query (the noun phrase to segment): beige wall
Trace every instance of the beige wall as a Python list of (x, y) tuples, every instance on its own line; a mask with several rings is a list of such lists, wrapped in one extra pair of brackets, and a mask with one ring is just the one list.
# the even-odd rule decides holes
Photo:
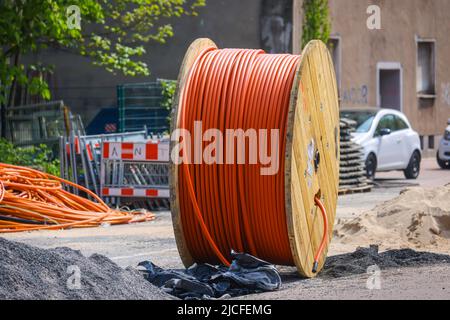
[[(377, 106), (377, 62), (399, 62), (403, 70), (403, 111), (409, 118), (413, 126), (422, 135), (442, 135), (447, 120), (450, 116), (450, 102), (447, 96), (450, 90), (450, 1), (446, 0), (330, 0), (330, 7), (332, 26), (332, 36), (340, 36), (341, 46), (341, 104), (348, 106), (359, 106), (364, 105)], [(432, 105), (419, 107), (419, 100), (416, 93), (416, 36), (423, 38), (431, 38), (436, 40), (436, 99), (427, 101)], [(365, 12), (370, 4), (375, 4), (381, 7), (381, 30), (369, 30), (365, 24), (369, 15)], [(362, 86), (367, 86), (367, 102), (360, 94)]]

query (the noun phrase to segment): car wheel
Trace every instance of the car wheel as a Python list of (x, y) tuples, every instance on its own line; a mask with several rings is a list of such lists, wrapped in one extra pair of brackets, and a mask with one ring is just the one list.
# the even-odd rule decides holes
[(404, 170), (404, 174), (407, 179), (415, 179), (419, 176), (420, 170), (420, 166), (421, 158), (419, 152), (415, 151), (411, 157), (407, 168)]
[(375, 175), (377, 167), (377, 161), (376, 156), (372, 153), (370, 153), (367, 158), (365, 162), (365, 165), (366, 175), (368, 179), (373, 180), (375, 179)]
[(439, 166), (443, 169), (450, 169), (450, 161), (446, 161), (439, 158), (439, 150), (436, 155), (436, 158)]

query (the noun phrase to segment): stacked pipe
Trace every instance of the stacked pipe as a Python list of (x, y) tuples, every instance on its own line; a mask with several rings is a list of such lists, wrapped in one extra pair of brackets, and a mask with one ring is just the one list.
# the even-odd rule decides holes
[(362, 192), (369, 192), (373, 186), (368, 181), (365, 174), (362, 147), (351, 140), (351, 134), (355, 131), (356, 123), (355, 121), (349, 119), (344, 118), (340, 120), (340, 171), (339, 194), (344, 194)]

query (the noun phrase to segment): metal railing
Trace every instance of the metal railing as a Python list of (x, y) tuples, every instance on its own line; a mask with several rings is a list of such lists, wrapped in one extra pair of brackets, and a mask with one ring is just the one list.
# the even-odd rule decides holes
[(9, 107), (6, 112), (6, 125), (7, 139), (17, 146), (29, 146), (45, 144), (54, 150), (58, 143), (60, 136), (68, 136), (71, 131), (80, 132), (85, 135), (83, 124), (79, 115), (73, 115), (65, 105), (62, 100), (50, 102), (20, 106)]

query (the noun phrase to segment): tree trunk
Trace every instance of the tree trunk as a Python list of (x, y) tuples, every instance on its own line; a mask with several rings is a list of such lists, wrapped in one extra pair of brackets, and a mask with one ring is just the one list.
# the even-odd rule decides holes
[[(8, 107), (12, 107), (14, 104), (16, 90), (17, 84), (17, 80), (15, 76), (9, 89), (9, 91), (7, 103), (2, 103), (1, 106), (0, 116), (1, 120), (1, 138), (6, 138), (6, 123), (7, 125), (6, 116), (6, 111)], [(19, 64), (20, 54), (17, 50), (14, 56), (14, 60), (13, 63), (16, 68)]]
[(1, 103), (0, 107), (0, 111), (1, 127), (1, 138), (6, 138), (6, 107), (5, 103)]
[[(18, 78), (14, 77), (11, 85), (9, 94), (7, 106), (10, 107), (12, 107), (15, 103), (15, 96), (17, 84), (17, 79)], [(13, 64), (16, 68), (19, 64), (20, 57), (20, 53), (17, 51), (14, 56), (14, 60)]]

